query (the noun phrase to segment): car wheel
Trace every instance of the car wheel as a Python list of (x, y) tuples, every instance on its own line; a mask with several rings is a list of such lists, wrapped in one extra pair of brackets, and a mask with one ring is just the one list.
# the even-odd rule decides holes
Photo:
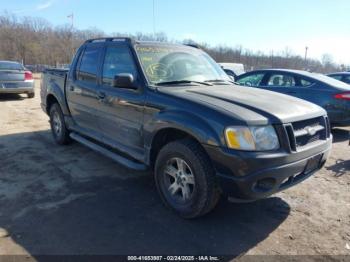
[(162, 148), (158, 154), (155, 166), (155, 179), (158, 191), (164, 203), (184, 218), (195, 218), (204, 215), (213, 209), (216, 205), (220, 197), (220, 192), (216, 182), (215, 173), (210, 161), (204, 150), (196, 141), (190, 139), (186, 139), (169, 143)]
[(68, 144), (71, 140), (69, 136), (69, 132), (67, 128), (65, 123), (63, 114), (61, 109), (58, 103), (56, 103), (51, 106), (49, 116), (50, 114), (50, 122), (52, 134), (54, 139), (57, 144), (63, 145)]
[(28, 93), (27, 96), (29, 98), (34, 98), (35, 97), (35, 93), (33, 91), (32, 93)]

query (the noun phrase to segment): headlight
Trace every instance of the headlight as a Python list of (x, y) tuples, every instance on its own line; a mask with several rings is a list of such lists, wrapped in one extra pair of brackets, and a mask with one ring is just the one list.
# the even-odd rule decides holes
[(252, 126), (248, 127), (240, 126), (229, 127), (225, 129), (225, 136), (226, 142), (228, 147), (234, 149), (250, 151), (264, 151), (277, 149), (280, 147), (279, 142), (277, 135), (273, 126), (269, 125), (270, 126)]

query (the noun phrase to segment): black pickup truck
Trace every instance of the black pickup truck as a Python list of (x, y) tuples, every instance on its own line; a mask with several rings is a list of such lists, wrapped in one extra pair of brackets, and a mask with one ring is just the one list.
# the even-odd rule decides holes
[(166, 205), (185, 218), (194, 218), (205, 214), (214, 208), (221, 195), (243, 202), (256, 200), (293, 186), (310, 176), (324, 165), (331, 149), (332, 137), (326, 112), (318, 106), (296, 98), (268, 91), (236, 86), (220, 67), (205, 52), (193, 46), (137, 41), (127, 38), (103, 38), (88, 40), (81, 46), (72, 62), (69, 70), (48, 70), (44, 73), (41, 88), (42, 109), (49, 115), (53, 137), (58, 144), (67, 144), (73, 139), (103, 154), (128, 167), (139, 170), (152, 169), (159, 194)]

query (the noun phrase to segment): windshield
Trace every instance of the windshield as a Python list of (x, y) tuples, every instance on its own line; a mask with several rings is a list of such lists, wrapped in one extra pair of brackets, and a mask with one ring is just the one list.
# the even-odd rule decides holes
[(164, 82), (183, 81), (183, 80), (196, 82), (215, 81), (221, 80), (224, 81), (230, 81), (230, 79), (217, 63), (204, 52), (196, 48), (183, 46), (159, 45), (148, 45), (142, 44), (135, 47), (148, 81), (153, 84), (158, 84)]
[(331, 77), (316, 73), (312, 73), (312, 76), (316, 79), (325, 83), (332, 86), (341, 88), (350, 89), (350, 85), (349, 85), (345, 83), (335, 79)]
[(13, 62), (6, 62), (0, 61), (0, 70), (23, 70), (24, 68), (21, 64)]

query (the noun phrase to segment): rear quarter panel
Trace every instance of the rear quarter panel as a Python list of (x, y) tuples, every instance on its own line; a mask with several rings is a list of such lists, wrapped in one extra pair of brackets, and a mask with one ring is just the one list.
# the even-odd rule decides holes
[(67, 74), (68, 70), (56, 70), (52, 69), (50, 70), (46, 70), (43, 74), (43, 76), (41, 86), (41, 101), (42, 107), (46, 113), (48, 113), (46, 109), (47, 109), (47, 102), (49, 97), (52, 96), (57, 100), (64, 114), (67, 115), (69, 114), (68, 106), (67, 105), (65, 95), (65, 86)]

